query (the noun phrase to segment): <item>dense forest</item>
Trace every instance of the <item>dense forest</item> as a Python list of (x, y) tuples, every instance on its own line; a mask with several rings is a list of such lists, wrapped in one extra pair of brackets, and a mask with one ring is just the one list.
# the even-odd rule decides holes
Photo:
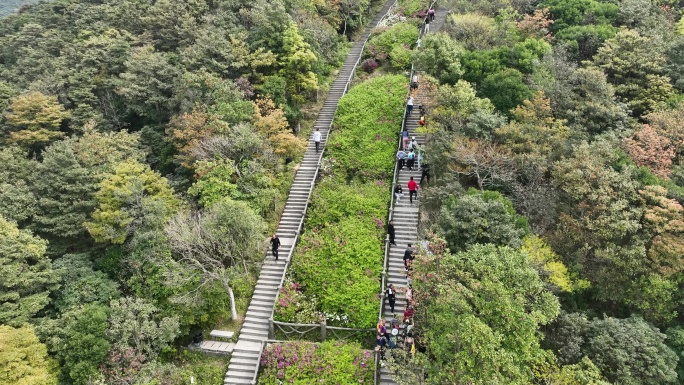
[[(428, 92), (425, 156), (433, 176), (420, 190), (421, 233), (430, 241), (413, 263), (416, 351), (391, 350), (386, 363), (400, 384), (538, 384), (579, 385), (684, 383), (684, 44), (684, 3), (666, 0), (451, 0), (438, 5), (450, 11), (443, 29), (416, 42), (425, 2), (407, 0), (370, 39), (356, 85), (340, 104), (328, 162), (314, 194), (307, 229), (293, 261), (292, 280), (280, 296), (304, 308), (276, 308), (276, 318), (314, 322), (323, 315), (343, 325), (366, 327), (375, 320), (382, 241), (396, 133), (408, 80), (405, 75), (413, 62), (420, 73), (421, 92)], [(245, 3), (226, 0), (55, 0), (0, 19), (0, 384), (182, 384), (192, 375), (200, 385), (222, 382), (226, 360), (199, 356), (181, 349), (193, 332), (216, 326), (236, 327), (249, 300), (266, 247), (266, 235), (274, 229), (321, 101), (352, 40), (374, 13), (366, 0), (322, 2), (263, 0)], [(292, 353), (315, 357), (316, 370), (339, 369), (329, 383), (349, 381), (357, 363), (366, 369), (355, 378), (370, 378), (368, 356), (359, 348), (326, 343), (315, 348), (300, 343)], [(265, 373), (266, 382), (279, 376), (278, 367)]]
[(684, 4), (676, 1), (625, 0), (455, 1), (439, 5), (452, 10), (441, 33), (427, 35), (413, 58), (417, 68), (439, 85), (433, 90), (425, 130), (429, 137), (426, 158), (435, 177), (423, 189), (421, 232), (430, 240), (429, 247), (421, 249), (414, 265), (417, 352), (412, 356), (393, 351), (392, 366), (402, 384), (436, 384), (684, 384), (683, 252), (684, 218), (684, 140), (684, 82)]
[(191, 375), (198, 384), (221, 384), (228, 361), (196, 355), (180, 349), (194, 332), (220, 326), (236, 329), (249, 301), (267, 244), (267, 232), (274, 229), (319, 107), (354, 38), (375, 12), (369, 1), (318, 2), (270, 0), (247, 2), (215, 0), (58, 0), (24, 8), (20, 13), (0, 18), (0, 261), (0, 384), (187, 384)]

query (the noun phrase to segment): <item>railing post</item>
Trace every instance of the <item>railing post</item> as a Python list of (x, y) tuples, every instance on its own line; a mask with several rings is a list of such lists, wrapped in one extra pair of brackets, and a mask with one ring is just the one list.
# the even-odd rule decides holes
[(268, 333), (269, 339), (275, 339), (275, 326), (274, 321), (272, 315), (269, 319), (269, 328)]
[(321, 340), (323, 343), (326, 339), (327, 334), (326, 325), (326, 319), (323, 319), (320, 325), (321, 325)]

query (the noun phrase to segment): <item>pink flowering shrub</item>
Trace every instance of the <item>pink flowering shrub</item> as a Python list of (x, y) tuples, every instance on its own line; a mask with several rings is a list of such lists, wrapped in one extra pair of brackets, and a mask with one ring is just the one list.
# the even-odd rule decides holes
[(317, 309), (317, 302), (315, 297), (310, 298), (301, 292), (301, 285), (288, 279), (284, 284), (279, 294), (274, 313), (274, 320), (278, 321), (300, 323), (309, 324), (314, 323), (318, 323), (322, 321), (322, 315)]
[(361, 65), (363, 71), (367, 73), (372, 73), (377, 69), (379, 65), (375, 59), (371, 58), (364, 60)]
[(278, 384), (281, 380), (283, 384), (315, 384), (328, 385), (373, 384), (373, 357), (370, 351), (364, 350), (358, 344), (339, 341), (329, 341), (318, 344), (306, 342), (294, 341), (285, 343), (268, 345), (262, 355), (260, 362), (263, 368), (257, 384), (264, 385)]

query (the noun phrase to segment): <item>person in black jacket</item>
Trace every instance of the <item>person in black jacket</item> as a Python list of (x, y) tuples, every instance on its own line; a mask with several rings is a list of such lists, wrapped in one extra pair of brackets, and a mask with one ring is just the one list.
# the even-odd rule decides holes
[(396, 246), (395, 239), (395, 228), (392, 220), (390, 220), (387, 226), (387, 232), (389, 236), (389, 241), (390, 245), (392, 245)]
[(277, 235), (273, 234), (271, 239), (270, 241), (272, 249), (272, 253), (275, 258), (276, 261), (278, 261), (278, 250), (281, 244), (279, 239)]
[(390, 310), (392, 314), (394, 314), (395, 302), (396, 298), (394, 286), (390, 284), (386, 291), (386, 295), (390, 306)]

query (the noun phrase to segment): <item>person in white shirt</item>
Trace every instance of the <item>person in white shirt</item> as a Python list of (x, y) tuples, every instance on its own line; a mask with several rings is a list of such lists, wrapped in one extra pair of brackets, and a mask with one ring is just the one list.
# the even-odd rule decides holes
[(315, 144), (316, 153), (319, 153), (319, 147), (321, 142), (322, 136), (319, 128), (316, 128), (316, 130), (313, 135), (313, 140)]
[(408, 96), (406, 104), (407, 105), (407, 109), (408, 115), (411, 115), (412, 113), (413, 107), (413, 103), (414, 101), (413, 96)]
[(418, 76), (416, 72), (412, 77), (411, 84), (412, 89), (417, 89), (418, 87)]

